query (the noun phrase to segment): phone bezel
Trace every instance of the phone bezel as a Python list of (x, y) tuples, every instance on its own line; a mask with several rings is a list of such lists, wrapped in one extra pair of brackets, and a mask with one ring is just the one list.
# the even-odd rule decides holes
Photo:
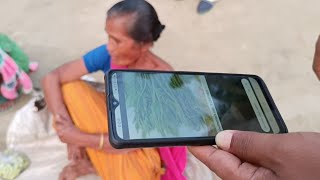
[(195, 137), (173, 138), (168, 138), (146, 139), (136, 139), (126, 140), (119, 137), (116, 131), (116, 122), (113, 116), (114, 108), (108, 108), (113, 106), (111, 100), (113, 96), (112, 93), (112, 74), (119, 72), (135, 72), (158, 73), (168, 73), (196, 75), (212, 75), (233, 76), (249, 77), (253, 78), (257, 81), (260, 86), (268, 104), (271, 110), (274, 115), (278, 125), (279, 125), (280, 133), (287, 133), (288, 130), (274, 101), (264, 81), (258, 75), (244, 74), (222, 73), (203, 72), (181, 71), (165, 71), (143, 70), (110, 70), (105, 76), (106, 98), (109, 132), (109, 137), (110, 143), (114, 148), (119, 149), (126, 148), (149, 147), (174, 146), (180, 146), (189, 145), (193, 146), (202, 145), (215, 145), (215, 136), (205, 137)]

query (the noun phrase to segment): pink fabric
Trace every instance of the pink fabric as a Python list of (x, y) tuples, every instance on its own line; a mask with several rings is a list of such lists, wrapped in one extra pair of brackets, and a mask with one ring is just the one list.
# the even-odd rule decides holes
[(17, 88), (21, 88), (24, 93), (30, 93), (32, 90), (32, 82), (30, 78), (24, 71), (20, 69), (13, 59), (5, 52), (0, 48), (0, 74), (1, 74), (3, 78), (3, 82), (1, 85), (1, 94), (6, 98), (12, 100), (18, 97)]
[(164, 148), (159, 148), (159, 152), (161, 157), (161, 159), (164, 163), (166, 168), (165, 174), (161, 177), (161, 180), (186, 180), (186, 178), (184, 175), (184, 171), (186, 166), (187, 160), (187, 148), (185, 147), (162, 147)]
[[(187, 160), (187, 148), (185, 147), (162, 147), (164, 148), (159, 148), (160, 157), (164, 164), (166, 169), (165, 173), (161, 178), (161, 180), (186, 180), (186, 178), (184, 175), (184, 171), (186, 166)], [(123, 66), (116, 66), (118, 65), (111, 64), (111, 69), (127, 69), (127, 67)]]
[(119, 66), (111, 63), (111, 69), (127, 69), (127, 67), (125, 66)]

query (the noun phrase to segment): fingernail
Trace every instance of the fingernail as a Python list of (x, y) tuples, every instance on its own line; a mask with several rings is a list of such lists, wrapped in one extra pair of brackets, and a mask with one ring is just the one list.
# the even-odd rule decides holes
[(216, 135), (215, 140), (218, 147), (224, 150), (229, 150), (231, 143), (232, 138), (234, 131), (230, 130), (228, 130), (220, 132)]

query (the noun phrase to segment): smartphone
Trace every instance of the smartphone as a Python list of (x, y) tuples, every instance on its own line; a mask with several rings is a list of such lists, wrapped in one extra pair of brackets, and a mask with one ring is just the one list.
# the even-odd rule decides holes
[(105, 77), (109, 133), (110, 142), (113, 147), (118, 149), (125, 148), (150, 147), (191, 145), (211, 145), (215, 144), (215, 136), (219, 131), (226, 130), (233, 130), (252, 131), (264, 133), (288, 133), (287, 128), (263, 80), (259, 77), (255, 75), (214, 73), (197, 72), (157, 71), (123, 70), (111, 70)]

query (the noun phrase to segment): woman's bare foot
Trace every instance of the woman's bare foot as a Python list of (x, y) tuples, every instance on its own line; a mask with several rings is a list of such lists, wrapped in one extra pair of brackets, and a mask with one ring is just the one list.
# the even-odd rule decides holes
[(79, 177), (82, 176), (89, 174), (97, 174), (97, 173), (89, 159), (83, 159), (76, 162), (72, 162), (66, 166), (65, 166), (63, 170), (60, 174), (59, 180), (74, 180)]

